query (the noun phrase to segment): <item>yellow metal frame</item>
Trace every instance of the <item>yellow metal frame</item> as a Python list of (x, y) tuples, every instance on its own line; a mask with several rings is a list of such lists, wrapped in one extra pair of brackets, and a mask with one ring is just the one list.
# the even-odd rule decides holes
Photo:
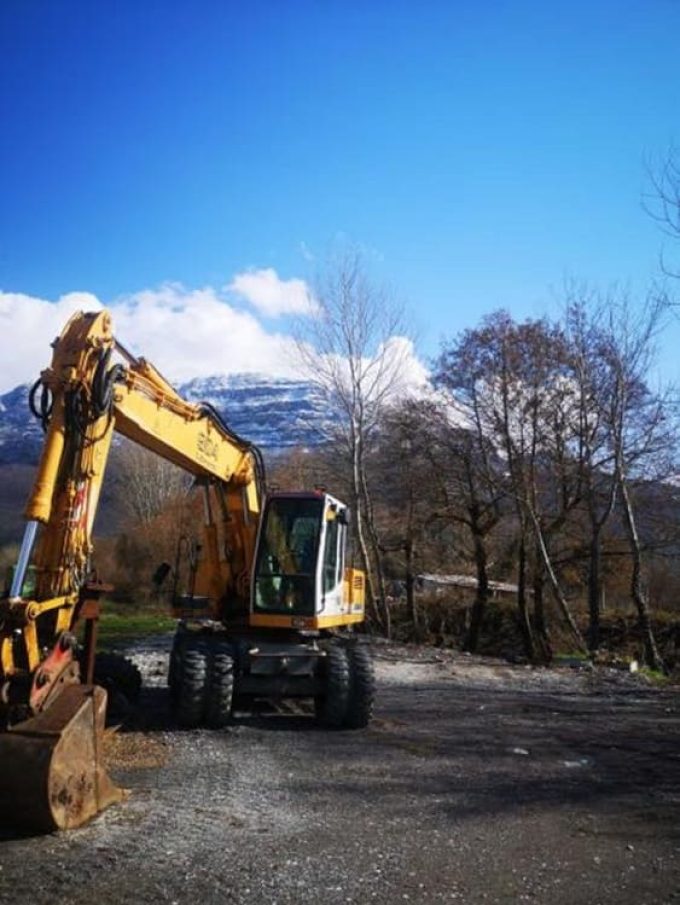
[(249, 620), (250, 624), (254, 627), (303, 630), (316, 630), (349, 625), (363, 622), (364, 616), (363, 611), (361, 613), (342, 615), (305, 617), (301, 616), (271, 615), (252, 613)]
[(345, 569), (343, 581), (343, 602), (346, 612), (338, 615), (326, 616), (321, 615), (307, 616), (251, 612), (249, 622), (253, 627), (287, 629), (316, 630), (338, 627), (361, 623), (365, 617), (365, 584), (363, 571), (349, 567)]
[(75, 601), (73, 597), (63, 596), (40, 602), (35, 601), (11, 600), (4, 601), (1, 610), (3, 621), (7, 626), (0, 634), (0, 663), (3, 675), (12, 675), (17, 669), (14, 652), (12, 629), (20, 628), (29, 671), (36, 669), (41, 659), (37, 631), (37, 619), (45, 613), (54, 610), (59, 610), (55, 630), (55, 638), (70, 627)]

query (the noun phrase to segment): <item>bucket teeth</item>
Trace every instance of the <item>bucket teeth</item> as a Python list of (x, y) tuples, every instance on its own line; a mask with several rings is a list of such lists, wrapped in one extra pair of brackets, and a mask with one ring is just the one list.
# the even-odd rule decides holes
[(75, 684), (66, 687), (46, 710), (0, 734), (0, 819), (32, 832), (47, 832), (81, 826), (109, 805), (123, 800), (127, 793), (113, 784), (102, 765), (102, 745), (106, 708), (106, 691), (100, 687)]

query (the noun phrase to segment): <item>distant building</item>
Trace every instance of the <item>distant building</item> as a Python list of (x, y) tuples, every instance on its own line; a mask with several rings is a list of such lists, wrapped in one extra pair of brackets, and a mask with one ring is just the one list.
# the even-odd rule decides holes
[[(453, 590), (475, 592), (479, 583), (474, 576), (466, 575), (458, 575), (423, 573), (417, 576), (417, 588), (421, 591), (428, 591), (440, 594)], [(489, 593), (490, 599), (499, 600), (507, 599), (516, 597), (518, 590), (517, 585), (505, 582), (489, 581)]]

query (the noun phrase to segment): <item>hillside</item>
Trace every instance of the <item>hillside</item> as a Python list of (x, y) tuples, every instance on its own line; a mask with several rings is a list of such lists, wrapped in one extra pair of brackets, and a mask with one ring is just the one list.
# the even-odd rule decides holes
[(0, 545), (20, 540), (23, 527), (23, 509), (31, 487), (34, 473), (34, 466), (26, 464), (0, 464)]

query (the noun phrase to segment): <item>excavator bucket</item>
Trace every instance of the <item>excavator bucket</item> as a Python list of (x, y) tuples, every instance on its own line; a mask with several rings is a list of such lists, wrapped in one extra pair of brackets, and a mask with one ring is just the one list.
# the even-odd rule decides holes
[(101, 759), (106, 706), (106, 691), (98, 686), (75, 684), (65, 687), (51, 706), (36, 716), (18, 724), (0, 735), (0, 821), (30, 832), (48, 832), (79, 827), (109, 805), (123, 800), (128, 793), (113, 784), (104, 770)]

